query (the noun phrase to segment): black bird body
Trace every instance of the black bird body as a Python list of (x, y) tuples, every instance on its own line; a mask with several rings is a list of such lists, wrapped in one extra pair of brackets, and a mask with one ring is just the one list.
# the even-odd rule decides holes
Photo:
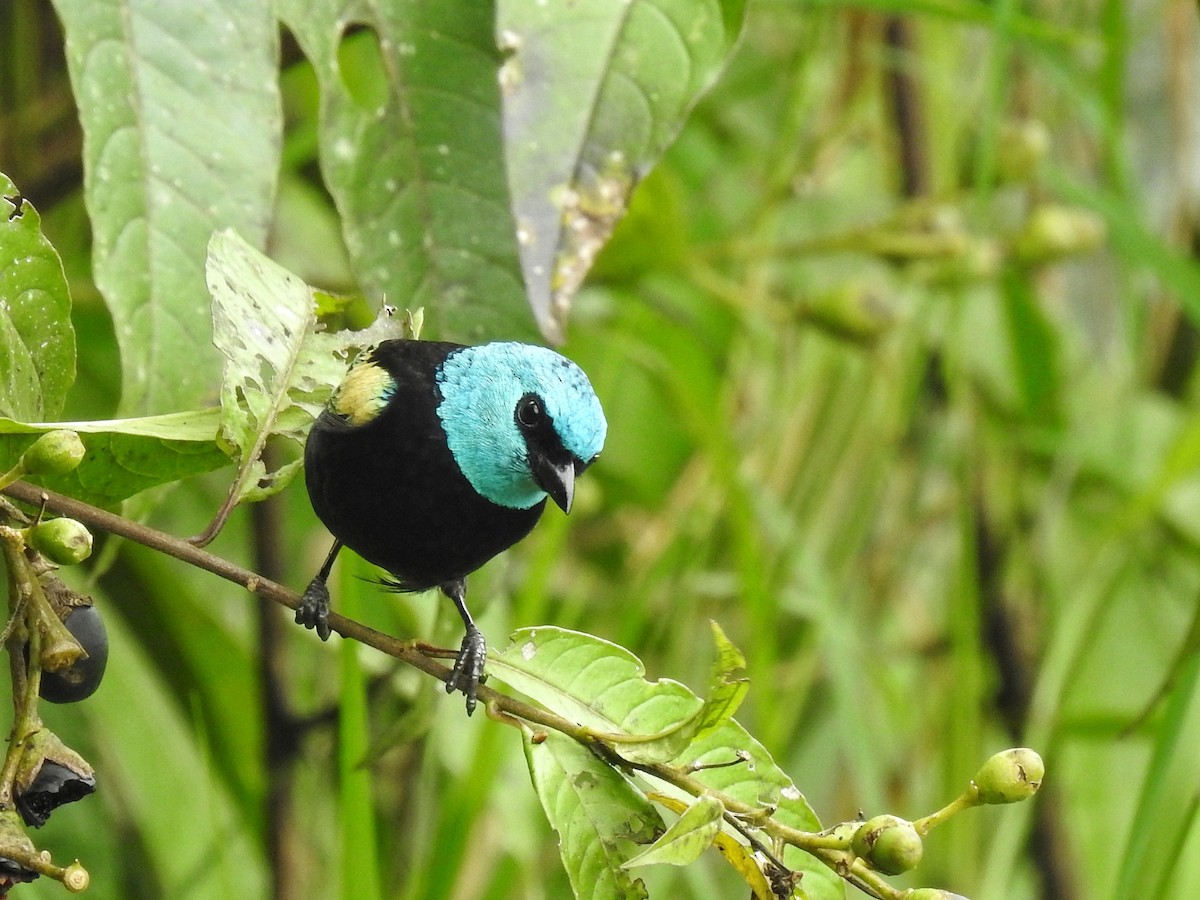
[(315, 512), (331, 533), (363, 558), (387, 571), (402, 590), (421, 591), (461, 579), (530, 533), (545, 507), (545, 499), (526, 510), (504, 507), (487, 500), (472, 487), (455, 462), (436, 411), (443, 398), (433, 375), (448, 354), (462, 345), (424, 341), (394, 341), (383, 345), (375, 352), (375, 360), (393, 376), (396, 389), (379, 415), (357, 426), (332, 408), (324, 410), (311, 430), (305, 452), (305, 481)]
[(466, 693), (468, 713), (474, 708), (476, 686), (482, 678), (487, 646), (465, 606), (465, 577), (527, 535), (539, 519), (549, 497), (567, 513), (571, 508), (575, 478), (600, 453), (606, 430), (604, 415), (585, 375), (574, 364), (546, 348), (503, 342), (472, 347), (440, 342), (389, 340), (360, 356), (311, 429), (305, 451), (305, 481), (315, 513), (337, 539), (323, 567), (305, 592), (295, 618), (325, 638), (329, 636), (327, 575), (342, 544), (386, 571), (399, 590), (416, 591), (438, 587), (455, 602), (467, 632), (446, 688)]

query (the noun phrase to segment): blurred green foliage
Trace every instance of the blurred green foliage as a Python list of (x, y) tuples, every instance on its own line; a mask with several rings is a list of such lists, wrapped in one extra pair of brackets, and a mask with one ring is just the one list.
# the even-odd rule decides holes
[[(738, 719), (763, 742), (826, 822), (885, 811), (916, 818), (948, 801), (993, 750), (1025, 743), (1046, 758), (1046, 785), (1033, 803), (967, 812), (933, 835), (912, 883), (941, 885), (975, 899), (1181, 897), (1200, 895), (1197, 654), (1200, 583), (1200, 421), (1195, 414), (1200, 234), (1200, 32), (1194, 3), (791, 2), (750, 2), (744, 35), (724, 75), (647, 178), (574, 304), (565, 351), (590, 372), (611, 424), (605, 455), (581, 482), (571, 520), (549, 514), (531, 538), (472, 580), (490, 640), (544, 621), (597, 634), (634, 650), (655, 676), (703, 687), (711, 661), (708, 619), (718, 620), (747, 657), (751, 688)], [(361, 648), (323, 646), (235, 588), (141, 548), (103, 541), (89, 586), (107, 614), (112, 647), (106, 683), (87, 703), (46, 711), (47, 722), (98, 768), (99, 794), (54, 816), (37, 839), (86, 861), (97, 897), (559, 898), (570, 892), (513, 732), (463, 715), (435, 685)], [(113, 321), (95, 286), (81, 183), (83, 150), (59, 33), (48, 5), (22, 0), (0, 5), (0, 167), (37, 207), (70, 281), (79, 360), (64, 419), (112, 417), (122, 389)], [(285, 127), (268, 251), (313, 284), (354, 290), (336, 210), (318, 173), (317, 76), (286, 38), (281, 85)], [(297, 485), (269, 504), (240, 511), (212, 549), (298, 588), (315, 572), (328, 543)], [(454, 642), (453, 611), (432, 598), (385, 595), (344, 565), (337, 602), (382, 631)], [(144, 501), (155, 525), (180, 536), (199, 532), (223, 497), (229, 477), (217, 472)], [(711, 850), (693, 867), (642, 869), (655, 897), (744, 896), (745, 888)], [(62, 896), (60, 886), (38, 882), (18, 896)]]

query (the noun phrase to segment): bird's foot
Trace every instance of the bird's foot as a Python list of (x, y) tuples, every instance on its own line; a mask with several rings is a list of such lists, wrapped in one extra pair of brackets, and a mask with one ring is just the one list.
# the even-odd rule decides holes
[(447, 694), (460, 689), (466, 696), (466, 708), (468, 716), (472, 714), (477, 704), (477, 687), (486, 681), (484, 670), (487, 653), (486, 641), (481, 632), (473, 625), (468, 625), (466, 633), (446, 684)]
[(295, 621), (306, 628), (315, 630), (322, 641), (327, 641), (331, 633), (329, 622), (330, 596), (325, 579), (318, 576), (309, 583), (301, 597), (300, 603), (295, 612)]

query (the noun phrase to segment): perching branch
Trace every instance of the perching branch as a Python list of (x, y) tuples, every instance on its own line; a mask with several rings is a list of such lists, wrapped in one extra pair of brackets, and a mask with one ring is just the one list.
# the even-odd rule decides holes
[[(694, 777), (694, 768), (632, 761), (621, 756), (617, 744), (606, 740), (603, 734), (482, 684), (477, 695), (492, 719), (531, 732), (536, 742), (538, 731), (554, 730), (584, 745), (606, 763), (622, 771), (638, 773), (674, 787), (693, 797), (712, 796), (721, 802), (726, 813), (759, 832), (756, 842), (793, 846), (815, 857), (852, 885), (878, 900), (903, 900), (910, 892), (892, 887), (881, 874), (850, 850), (844, 826), (817, 833), (800, 831), (774, 820), (769, 809), (756, 808), (719, 792)], [(14, 482), (0, 491), (28, 504), (45, 504), (45, 508), (94, 528), (131, 540), (234, 582), (254, 594), (293, 609), (299, 605), (300, 594), (196, 546), (135, 521), (24, 482)], [(400, 640), (330, 611), (330, 628), (345, 638), (358, 641), (446, 683), (451, 670), (435, 660), (455, 657), (455, 650), (437, 648), (415, 640)], [(955, 803), (964, 808), (982, 803), (1007, 802), (1024, 797), (988, 798), (974, 782)], [(921, 821), (930, 827), (941, 819), (934, 816)]]

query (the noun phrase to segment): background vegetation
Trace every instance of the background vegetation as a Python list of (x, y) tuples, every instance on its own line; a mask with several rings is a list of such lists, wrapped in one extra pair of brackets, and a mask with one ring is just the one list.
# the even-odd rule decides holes
[[(701, 690), (710, 662), (708, 619), (717, 619), (748, 658), (752, 690), (739, 715), (828, 822), (884, 811), (917, 817), (949, 800), (990, 752), (1022, 743), (1047, 759), (1047, 785), (1034, 803), (968, 812), (930, 838), (917, 879), (981, 900), (1200, 896), (1197, 596), (1200, 591), (1200, 421), (1195, 412), (1200, 286), (1200, 30), (1189, 0), (865, 2), (750, 2), (743, 35), (723, 75), (646, 180), (574, 304), (565, 351), (590, 372), (610, 420), (609, 446), (583, 481), (571, 520), (549, 514), (531, 539), (475, 577), (471, 591), (493, 644), (515, 627), (550, 622), (607, 637), (643, 657), (652, 677), (674, 677)], [(99, 897), (543, 898), (569, 893), (513, 732), (464, 715), (432, 682), (346, 643), (321, 644), (239, 590), (137, 546), (107, 543), (93, 585), (113, 639), (109, 675), (95, 698), (46, 712), (48, 722), (99, 769), (100, 793), (55, 815), (38, 840), (88, 864)], [(79, 374), (62, 419), (92, 419), (169, 406), (176, 384), (133, 384), (115, 340), (131, 319), (96, 289), (130, 272), (92, 271), (93, 236), (83, 197), (84, 153), (55, 10), (32, 0), (0, 4), (0, 165), (38, 209), (71, 281)], [(284, 140), (277, 186), (214, 183), (204, 195), (216, 206), (275, 202), (258, 226), (270, 254), (309, 281), (339, 290), (387, 288), (351, 271), (334, 205), (320, 173), (315, 72), (290, 36), (283, 41)], [(312, 575), (329, 543), (296, 484), (273, 501), (240, 510), (212, 549), (299, 589)], [(357, 580), (347, 565), (337, 594), (341, 610), (392, 633), (457, 642), (454, 611), (431, 597), (393, 598)], [(155, 526), (180, 536), (199, 532), (225, 495), (229, 470), (187, 482), (143, 504)], [(653, 895), (744, 896), (745, 891), (713, 853), (696, 867), (646, 873)], [(216, 356), (179, 371), (216, 394)], [(219, 109), (196, 128), (237, 132), (243, 110)], [(463, 336), (469, 313), (433, 324), (441, 336)], [(19, 887), (21, 897), (62, 896), (59, 885)], [(243, 145), (245, 153), (274, 168), (272, 149)], [(532, 335), (533, 317), (493, 325)], [(336, 51), (351, 72), (359, 53), (349, 41)], [(378, 90), (368, 58), (356, 90)]]

